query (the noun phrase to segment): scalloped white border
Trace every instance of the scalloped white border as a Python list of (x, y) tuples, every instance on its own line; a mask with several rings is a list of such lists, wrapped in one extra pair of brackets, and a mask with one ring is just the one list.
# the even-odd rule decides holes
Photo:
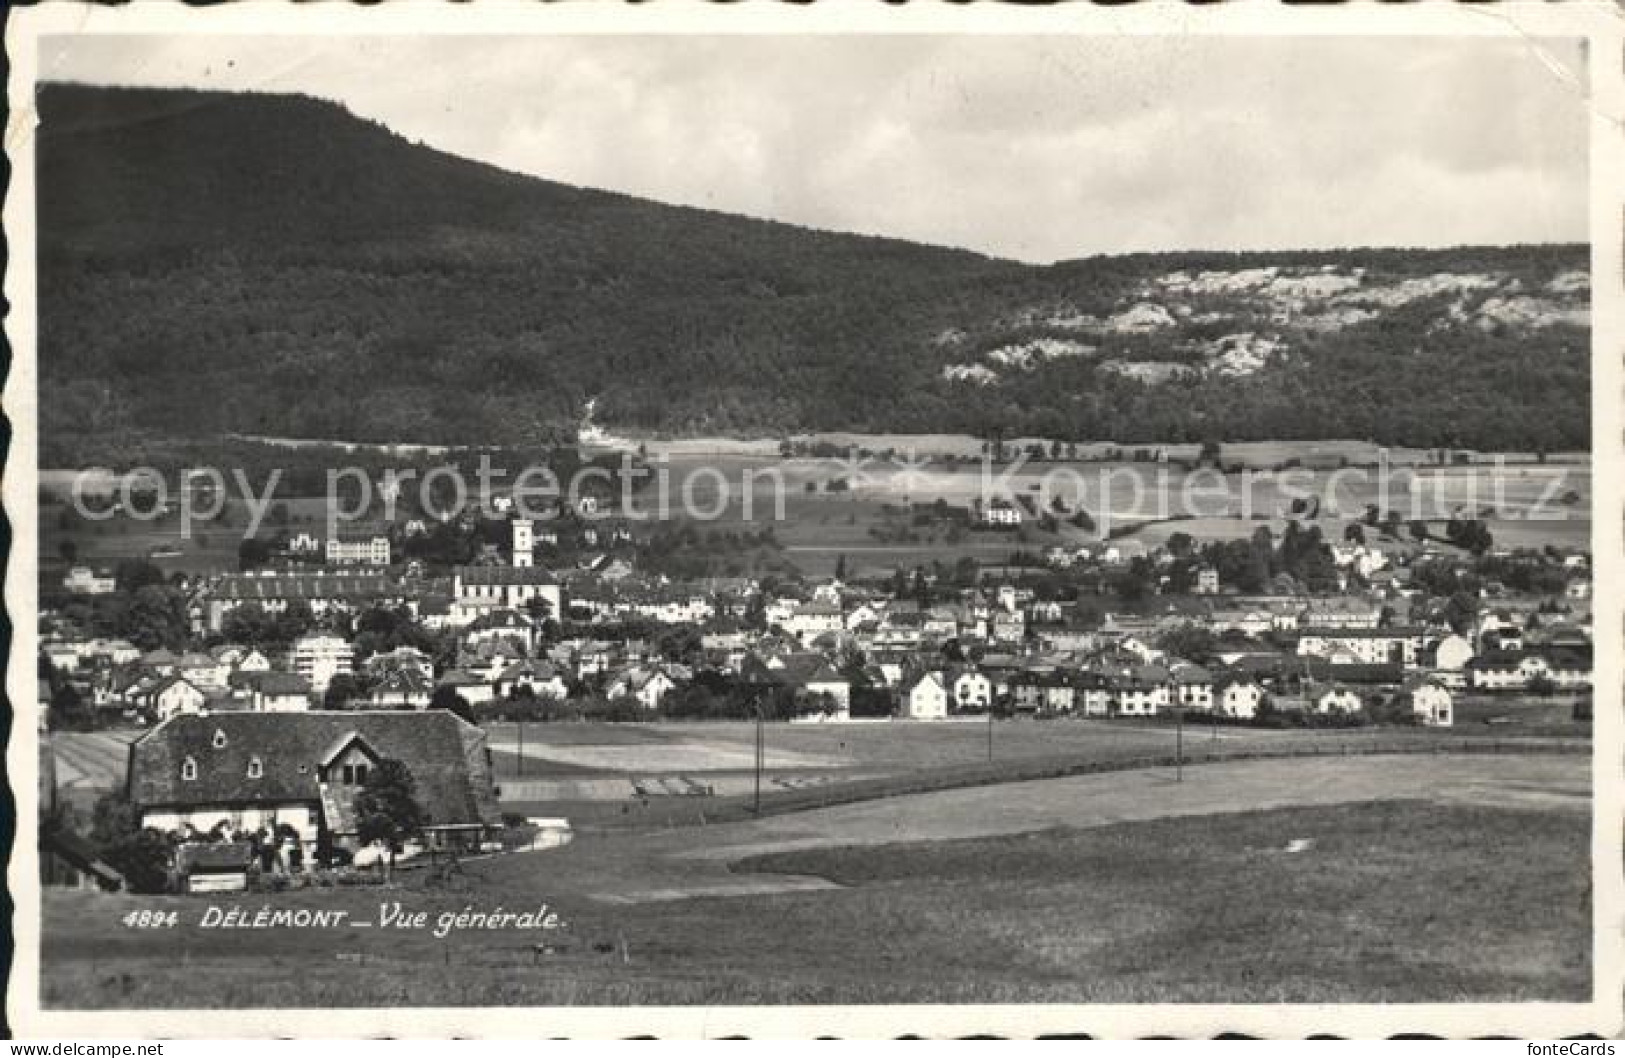
[[(1315, 1032), (1370, 1039), (1399, 1033), (1546, 1038), (1589, 1032), (1611, 1037), (1625, 1033), (1625, 876), (1622, 872), (1622, 712), (1616, 699), (1596, 712), (1594, 759), (1594, 997), (1588, 1004), (711, 1007), (366, 1009), (213, 1011), (67, 1012), (39, 1010), (39, 895), (36, 847), (37, 809), (37, 640), (37, 475), (33, 129), (38, 37), (51, 34), (278, 34), (979, 33), (1568, 36), (1589, 39), (1592, 114), (1590, 171), (1593, 290), (1593, 402), (1595, 637), (1598, 644), (1625, 646), (1620, 609), (1625, 440), (1622, 436), (1622, 239), (1625, 185), (1625, 14), (1606, 0), (1577, 0), (1566, 4), (1280, 6), (1261, 0), (1200, 7), (1168, 4), (1108, 8), (1082, 4), (1051, 7), (882, 5), (744, 6), (448, 4), (416, 0), (365, 8), (344, 4), (298, 5), (272, 0), (198, 9), (160, 0), (114, 8), (61, 3), (11, 11), (5, 35), (10, 71), (6, 149), (12, 168), (4, 206), (4, 228), (10, 251), (3, 289), (12, 309), (4, 325), (13, 353), (3, 404), (14, 431), (0, 486), (14, 538), (4, 595), (14, 628), (6, 687), (15, 710), (6, 757), (19, 824), (7, 881), (14, 901), (15, 954), (6, 1002), (12, 1029), (19, 1037), (555, 1037), (773, 1038), (997, 1035), (1022, 1038), (1044, 1033), (1081, 1033), (1117, 1039), (1161, 1035), (1204, 1038), (1222, 1032), (1297, 1039)], [(1625, 688), (1620, 649), (1597, 652), (1597, 687)]]

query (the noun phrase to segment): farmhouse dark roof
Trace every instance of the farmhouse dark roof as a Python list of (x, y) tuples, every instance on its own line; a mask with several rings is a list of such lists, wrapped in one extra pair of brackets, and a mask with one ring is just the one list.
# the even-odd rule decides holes
[[(321, 802), (318, 768), (322, 755), (337, 741), (358, 734), (379, 757), (402, 760), (415, 778), (418, 798), (434, 826), (490, 822), (496, 818), (495, 796), (485, 753), (486, 733), (443, 709), (420, 712), (378, 711), (177, 715), (150, 731), (133, 745), (130, 778), (131, 801), (142, 807), (192, 807)], [(188, 756), (197, 764), (197, 779), (182, 780), (182, 767)], [(263, 772), (258, 779), (247, 779), (250, 761), (258, 757)]]

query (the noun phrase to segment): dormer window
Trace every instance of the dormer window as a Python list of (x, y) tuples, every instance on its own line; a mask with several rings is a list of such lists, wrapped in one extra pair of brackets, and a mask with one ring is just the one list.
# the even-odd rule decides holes
[(181, 771), (181, 777), (183, 781), (195, 781), (197, 777), (197, 765), (194, 758), (188, 756), (183, 763)]
[(260, 757), (256, 756), (250, 759), (247, 770), (247, 777), (251, 779), (256, 779), (263, 776), (263, 764)]
[(217, 728), (213, 736), (213, 743), (214, 748), (219, 749), (224, 748), (227, 744), (227, 737), (223, 730)]

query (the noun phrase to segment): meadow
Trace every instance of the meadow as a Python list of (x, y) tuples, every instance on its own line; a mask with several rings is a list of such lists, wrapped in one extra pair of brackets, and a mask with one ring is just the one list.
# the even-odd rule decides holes
[[(688, 520), (704, 530), (758, 532), (771, 526), (788, 559), (809, 575), (828, 576), (845, 555), (850, 573), (869, 574), (968, 557), (995, 564), (1015, 551), (1079, 545), (1114, 532), (1127, 532), (1151, 546), (1180, 531), (1201, 540), (1245, 538), (1264, 523), (1278, 533), (1300, 497), (1316, 497), (1315, 515), (1328, 539), (1341, 539), (1345, 526), (1373, 504), (1428, 521), (1437, 537), (1448, 517), (1466, 512), (1485, 516), (1499, 546), (1590, 546), (1591, 464), (1582, 453), (1494, 465), (1486, 455), (1465, 466), (1426, 466), (1424, 452), (1379, 449), (1356, 442), (1277, 443), (1224, 446), (1231, 472), (1187, 471), (1176, 463), (1102, 462), (1108, 445), (1083, 446), (1079, 459), (994, 466), (944, 460), (979, 458), (980, 442), (947, 436), (830, 435), (826, 440), (898, 452), (891, 458), (844, 459), (780, 456), (771, 441), (709, 446), (703, 439), (650, 445), (652, 475), (634, 500), (640, 521)], [(166, 572), (232, 569), (247, 517), (240, 503), (231, 505), (225, 520), (198, 526), (183, 540), (177, 514), (147, 522), (120, 516), (94, 524), (79, 518), (60, 501), (68, 479), (59, 472), (43, 472), (50, 501), (40, 508), (41, 555), (56, 561), (66, 540), (81, 559), (102, 564), (173, 548), (181, 554), (157, 560)], [(911, 507), (942, 502), (968, 511), (992, 486), (1032, 501), (1025, 524), (1017, 531), (961, 529), (915, 521)], [(324, 534), (326, 505), (319, 496), (289, 500), (274, 524)], [(1348, 470), (1276, 470), (1288, 459), (1351, 459)], [(1053, 511), (1056, 497), (1064, 507), (1053, 531), (1039, 529), (1033, 511)], [(1067, 524), (1065, 515), (1081, 509), (1091, 514), (1093, 529)], [(1172, 459), (1195, 459), (1195, 446), (1161, 446)], [(1369, 468), (1380, 455), (1388, 460), (1388, 478)]]
[[(468, 862), (463, 874), (437, 881), (427, 872), (402, 872), (394, 889), (326, 889), (232, 897), (131, 897), (59, 891), (45, 893), (43, 1003), (54, 1008), (325, 1006), (341, 995), (347, 1005), (682, 1004), (985, 1002), (1371, 1002), (1584, 1000), (1590, 991), (1588, 762), (1578, 757), (1445, 757), (1233, 762), (1189, 770), (1181, 783), (1163, 769), (931, 793), (739, 823), (589, 834), (557, 849)], [(447, 935), (378, 929), (378, 904), (398, 900), (411, 911), (528, 910), (546, 902), (564, 921), (554, 933), (476, 930)], [(245, 932), (202, 929), (205, 909), (233, 905), (350, 911), (342, 928)], [(135, 908), (177, 911), (177, 928), (153, 932), (121, 927), (121, 916)]]

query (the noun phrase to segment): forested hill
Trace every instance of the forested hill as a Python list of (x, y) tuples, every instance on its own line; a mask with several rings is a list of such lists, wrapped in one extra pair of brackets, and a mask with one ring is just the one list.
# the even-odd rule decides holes
[(1432, 446), (1583, 448), (1589, 436), (1587, 255), (1582, 247), (1092, 258), (1041, 268), (913, 243), (825, 232), (672, 206), (520, 176), (414, 144), (334, 104), (298, 97), (45, 85), (39, 95), (41, 418), (46, 462), (82, 458), (90, 445), (121, 444), (149, 433), (207, 435), (225, 432), (449, 443), (524, 443), (567, 433), (593, 396), (602, 422), (675, 431), (775, 433), (817, 429), (1004, 432), (1119, 441), (1347, 436)]

